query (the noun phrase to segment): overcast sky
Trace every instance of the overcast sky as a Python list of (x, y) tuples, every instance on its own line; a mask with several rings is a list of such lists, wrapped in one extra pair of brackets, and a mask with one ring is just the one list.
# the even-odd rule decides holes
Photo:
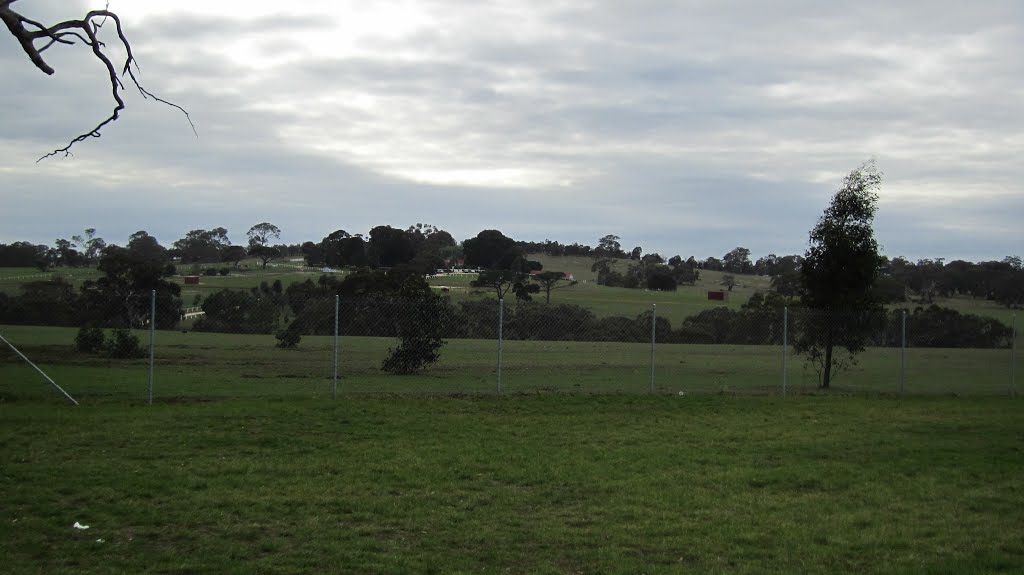
[[(376, 225), (436, 224), (461, 240), (493, 227), (516, 239), (588, 243), (610, 232), (646, 252), (717, 257), (740, 245), (755, 255), (804, 253), (810, 229), (847, 173), (871, 157), (885, 176), (875, 231), (887, 256), (984, 260), (1024, 253), (1024, 2), (1007, 1), (671, 1), (483, 0), (242, 2), (111, 0), (110, 8), (121, 15), (147, 89), (190, 110), (199, 138), (179, 112), (126, 90), (127, 111), (98, 138), (76, 145), (73, 157), (35, 160), (101, 120), (112, 107), (104, 70), (86, 48), (60, 46), (44, 53), (57, 72), (50, 78), (34, 68), (5, 29), (0, 36), (0, 127), (0, 242), (24, 240), (48, 244), (92, 226), (109, 242), (122, 244), (136, 230), (146, 230), (167, 246), (191, 229), (225, 226), (234, 243), (244, 243), (247, 228), (264, 220), (278, 225), (287, 244), (319, 239), (337, 229), (363, 234)], [(20, 0), (15, 6), (31, 19), (49, 22), (78, 17), (103, 2)]]

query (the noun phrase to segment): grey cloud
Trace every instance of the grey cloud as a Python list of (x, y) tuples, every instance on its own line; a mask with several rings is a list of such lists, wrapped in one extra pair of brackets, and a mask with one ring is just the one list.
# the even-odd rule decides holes
[[(36, 167), (34, 158), (82, 130), (109, 106), (107, 89), (83, 53), (55, 53), (58, 75), (45, 78), (5, 43), (0, 43), (0, 63), (19, 90), (0, 93), (0, 200), (0, 242), (26, 238), (45, 242), (92, 225), (115, 242), (142, 227), (168, 244), (192, 228), (225, 225), (239, 242), (247, 226), (267, 218), (281, 226), (288, 241), (315, 240), (337, 228), (364, 232), (376, 224), (436, 223), (463, 239), (491, 226), (517, 237), (591, 243), (608, 232), (663, 255), (719, 256), (739, 244), (760, 254), (803, 252), (809, 230), (846, 172), (874, 154), (892, 189), (1011, 190), (1002, 196), (929, 202), (883, 201), (876, 228), (889, 256), (1002, 258), (1019, 236), (1012, 214), (1021, 213), (1022, 91), (1021, 34), (1014, 27), (1024, 14), (1016, 2), (952, 3), (731, 2), (549, 2), (535, 6), (528, 22), (459, 22), (459, 18), (488, 11), (489, 5), (441, 3), (446, 25), (406, 39), (381, 39), (357, 58), (321, 53), (266, 72), (236, 67), (222, 51), (222, 39), (241, 38), (269, 54), (303, 52), (302, 33), (330, 24), (330, 16), (313, 15), (245, 21), (180, 14), (141, 21), (131, 32), (148, 88), (189, 108), (201, 135), (196, 139), (176, 111), (131, 94), (128, 111), (99, 139), (79, 146), (76, 157)], [(534, 169), (566, 174), (567, 185), (548, 183), (531, 188), (426, 184), (405, 180), (351, 150), (379, 143), (422, 154), (430, 169)], [(945, 73), (915, 76), (910, 54), (939, 55)], [(337, 99), (362, 94), (375, 96), (382, 108), (366, 110)], [(958, 54), (946, 48), (973, 37), (990, 51)], [(958, 83), (962, 93), (948, 93), (932, 79)], [(311, 143), (337, 144), (328, 152), (311, 148)]]
[(299, 35), (307, 31), (329, 29), (332, 18), (327, 14), (299, 14), (289, 11), (283, 11), (278, 14), (251, 18), (215, 17), (192, 15), (186, 13), (148, 18), (140, 22), (138, 38), (159, 38), (165, 42), (172, 41), (182, 44), (203, 43), (217, 43), (223, 40), (243, 36), (257, 36), (267, 34), (290, 34)]

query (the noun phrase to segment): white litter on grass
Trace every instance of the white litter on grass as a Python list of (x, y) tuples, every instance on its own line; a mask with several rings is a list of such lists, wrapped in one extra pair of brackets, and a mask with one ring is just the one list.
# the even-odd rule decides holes
[(76, 521), (73, 526), (73, 528), (83, 530), (89, 529), (89, 525), (84, 525)]
[(104, 543), (104, 540), (101, 538), (96, 540), (97, 543)]

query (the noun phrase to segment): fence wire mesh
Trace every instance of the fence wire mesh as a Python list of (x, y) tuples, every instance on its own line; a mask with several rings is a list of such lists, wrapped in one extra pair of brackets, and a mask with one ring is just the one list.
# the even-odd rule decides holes
[(587, 391), (604, 392), (647, 391), (650, 379), (650, 351), (652, 339), (652, 324), (651, 311), (643, 311), (634, 317), (611, 317), (599, 318), (589, 310), (573, 305), (521, 302), (516, 304), (506, 304), (503, 316), (503, 388), (509, 391)]
[[(597, 316), (594, 311), (574, 305), (433, 296), (410, 299), (388, 296), (339, 297), (311, 283), (301, 289), (270, 287), (216, 291), (185, 308), (180, 299), (152, 294), (128, 294), (119, 302), (84, 310), (24, 310), (0, 329), (0, 334), (78, 400), (148, 401), (151, 390), (156, 401), (236, 397), (290, 397), (329, 398), (351, 393), (519, 393), (523, 392), (646, 393), (809, 393), (827, 386), (831, 392), (986, 395), (1015, 393), (1016, 328), (994, 319), (960, 315), (936, 308), (852, 310), (844, 312), (772, 307), (714, 308), (691, 314), (673, 326), (664, 310), (640, 305), (633, 316)], [(5, 345), (0, 354), (0, 393), (6, 399), (62, 399), (30, 365)]]
[(658, 389), (670, 392), (779, 392), (782, 384), (782, 367), (785, 313), (783, 309), (735, 309), (720, 307), (702, 311), (686, 318), (675, 332), (667, 325), (662, 325), (658, 331), (658, 341), (665, 344), (658, 346), (656, 370)]
[(791, 347), (792, 360), (788, 374), (788, 385), (797, 392), (826, 387), (834, 391), (900, 393), (901, 363), (900, 314), (891, 316), (883, 309), (839, 311), (792, 309), (789, 313), (787, 338)]
[(910, 391), (927, 390), (937, 382), (945, 383), (938, 392), (963, 395), (1014, 393), (1013, 366), (1015, 360), (1014, 337), (1014, 326), (1004, 324), (995, 319), (951, 313), (951, 310), (932, 307), (915, 309), (906, 314), (906, 388)]

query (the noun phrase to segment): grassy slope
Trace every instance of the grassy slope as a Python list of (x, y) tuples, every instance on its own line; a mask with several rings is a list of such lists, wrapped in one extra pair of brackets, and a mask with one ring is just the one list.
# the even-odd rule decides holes
[[(1, 475), (0, 550), (6, 573), (482, 573), (943, 573), (963, 575), (1019, 571), (1024, 568), (1022, 455), (1020, 405), (1005, 400), (670, 397), (575, 396), (466, 399), (363, 398), (334, 402), (256, 402), (67, 408), (35, 403), (0, 403), (0, 438), (5, 460)], [(76, 520), (91, 526), (86, 532), (71, 528)]]
[[(972, 314), (987, 317), (992, 317), (1010, 326), (1019, 314), (1019, 310), (1014, 310), (993, 301), (975, 298), (958, 296), (951, 298), (937, 298), (934, 304), (956, 310), (963, 314)], [(913, 309), (917, 304), (908, 303), (904, 306)], [(1021, 327), (1018, 323), (1018, 332)]]
[[(179, 266), (179, 274), (199, 275), (199, 285), (185, 285), (183, 277), (179, 276), (172, 280), (182, 285), (182, 298), (186, 306), (192, 306), (196, 295), (200, 295), (204, 298), (213, 293), (227, 288), (234, 289), (246, 289), (259, 286), (262, 281), (272, 285), (275, 280), (280, 280), (285, 288), (293, 282), (302, 282), (308, 279), (316, 280), (322, 274), (318, 272), (305, 272), (301, 263), (288, 261), (288, 259), (271, 261), (265, 271), (257, 259), (246, 259), (236, 268), (227, 263), (215, 266), (186, 264)], [(231, 272), (226, 276), (210, 276), (202, 275), (201, 268), (212, 267), (216, 269), (229, 268)]]
[(0, 280), (1, 280), (23, 276), (34, 275), (39, 275), (40, 273), (37, 268), (21, 267), (0, 267)]
[[(588, 258), (547, 256), (534, 254), (529, 257), (542, 263), (545, 270), (571, 272), (579, 283), (575, 286), (558, 289), (552, 292), (551, 303), (563, 303), (579, 305), (591, 309), (600, 317), (616, 315), (632, 318), (650, 309), (652, 304), (656, 304), (659, 316), (670, 318), (674, 327), (678, 326), (686, 317), (705, 309), (721, 306), (722, 302), (707, 300), (707, 292), (722, 290), (721, 281), (723, 273), (711, 271), (700, 271), (700, 278), (694, 286), (680, 286), (676, 292), (652, 292), (642, 289), (631, 289), (600, 286), (595, 283), (595, 273), (589, 270), (595, 260)], [(752, 294), (759, 290), (768, 290), (771, 282), (766, 278), (755, 276), (738, 276), (739, 283), (729, 295), (724, 305), (737, 308), (749, 299)], [(468, 297), (496, 297), (490, 291), (470, 289), (469, 284), (475, 277), (470, 275), (432, 277), (430, 284), (455, 287), (451, 294), (455, 301)], [(624, 271), (630, 262), (625, 259), (616, 263)], [(541, 293), (536, 299), (544, 298)]]
[[(580, 305), (591, 309), (599, 316), (619, 315), (632, 318), (656, 304), (659, 316), (670, 318), (675, 328), (687, 317), (703, 310), (720, 306), (738, 308), (757, 292), (770, 290), (770, 279), (762, 276), (736, 275), (738, 282), (725, 303), (707, 300), (707, 291), (725, 290), (721, 284), (723, 272), (701, 270), (699, 279), (694, 286), (680, 286), (676, 292), (651, 292), (641, 289), (612, 288), (596, 285), (594, 273), (590, 269), (595, 260), (589, 258), (548, 256), (535, 254), (529, 257), (542, 263), (545, 270), (571, 272), (580, 283), (575, 286), (556, 290), (552, 294), (552, 303), (566, 303)], [(996, 318), (1010, 326), (1017, 311), (987, 300), (964, 297), (935, 300), (936, 305), (953, 308), (961, 312)], [(435, 285), (453, 286), (452, 297), (456, 301), (469, 297), (495, 297), (490, 292), (470, 289), (469, 284), (476, 276), (461, 275), (432, 278), (429, 282)], [(630, 262), (626, 260), (619, 260), (616, 267), (624, 271)], [(912, 309), (918, 305), (908, 302), (895, 307), (907, 307)]]
[(77, 278), (86, 277), (95, 277), (101, 274), (97, 269), (84, 268), (73, 268), (69, 269), (63, 268), (52, 269), (47, 272), (41, 272), (36, 268), (20, 267), (0, 267), (0, 282), (19, 284), (28, 281), (44, 280), (50, 277), (57, 276)]
[(35, 268), (14, 268), (0, 267), (0, 292), (18, 296), (21, 292), (20, 286), (25, 283), (39, 281), (46, 281), (52, 278), (59, 276), (77, 286), (84, 280), (98, 277), (100, 273), (94, 269), (78, 268), (66, 269), (62, 268), (44, 273)]

